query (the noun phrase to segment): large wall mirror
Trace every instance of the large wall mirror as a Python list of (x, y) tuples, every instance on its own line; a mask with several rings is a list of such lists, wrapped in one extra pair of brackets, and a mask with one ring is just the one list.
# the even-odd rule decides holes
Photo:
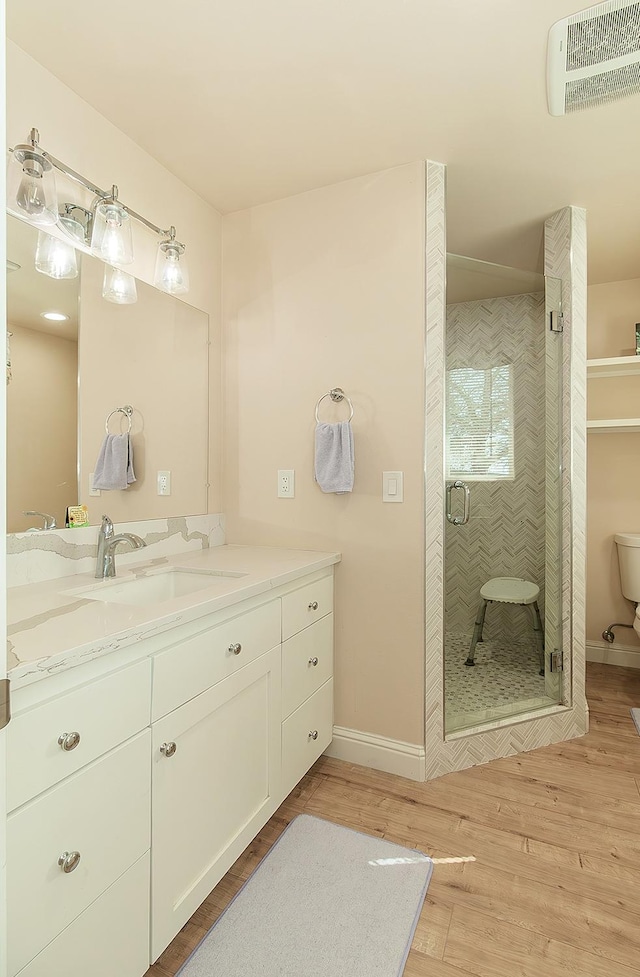
[[(118, 305), (102, 299), (103, 263), (78, 251), (79, 277), (58, 281), (34, 269), (38, 230), (14, 217), (7, 216), (7, 324), (11, 364), (7, 366), (7, 528), (10, 533), (43, 528), (44, 518), (23, 514), (33, 510), (54, 516), (58, 528), (64, 527), (66, 506), (86, 503), (91, 525), (99, 523), (103, 511), (119, 522), (207, 512), (208, 453), (208, 314), (138, 280), (136, 304)], [(131, 431), (136, 481), (125, 490), (103, 491), (99, 497), (90, 493), (91, 478), (110, 413), (127, 405), (132, 406)], [(129, 422), (124, 413), (115, 413), (109, 421), (110, 434), (126, 433)], [(158, 496), (157, 472), (171, 472), (171, 496)], [(45, 319), (46, 313), (57, 313), (65, 319)]]

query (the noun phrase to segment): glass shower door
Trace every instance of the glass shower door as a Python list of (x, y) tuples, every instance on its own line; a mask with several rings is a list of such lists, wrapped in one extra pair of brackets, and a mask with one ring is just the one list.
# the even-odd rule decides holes
[(549, 313), (559, 310), (559, 288), (550, 282), (546, 288), (540, 275), (539, 290), (448, 303), (446, 336), (445, 607), (445, 728), (448, 733), (557, 705), (563, 696), (561, 671), (563, 586), (563, 469), (562, 465), (563, 347), (560, 317)]

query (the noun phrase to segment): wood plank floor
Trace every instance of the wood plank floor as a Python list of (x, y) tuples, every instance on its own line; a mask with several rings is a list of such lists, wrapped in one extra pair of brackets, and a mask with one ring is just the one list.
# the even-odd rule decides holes
[(425, 785), (322, 757), (149, 971), (147, 977), (172, 977), (291, 819), (302, 811), (419, 849), (443, 861), (437, 862), (405, 971), (405, 977), (640, 977), (640, 740), (629, 714), (630, 706), (640, 706), (640, 670), (590, 664), (587, 691), (591, 713), (591, 730), (587, 737), (453, 774)]

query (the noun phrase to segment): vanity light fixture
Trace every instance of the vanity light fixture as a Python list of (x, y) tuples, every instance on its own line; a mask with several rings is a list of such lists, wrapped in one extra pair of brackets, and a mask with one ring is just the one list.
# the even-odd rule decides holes
[[(176, 228), (163, 229), (121, 202), (115, 184), (109, 192), (102, 189), (40, 147), (38, 130), (34, 128), (30, 131), (29, 144), (21, 144), (10, 149), (10, 174), (7, 188), (8, 210), (34, 224), (50, 226), (56, 224), (73, 239), (75, 235), (71, 232), (66, 219), (78, 219), (70, 213), (74, 210), (85, 215), (79, 222), (83, 228), (83, 242), (78, 236), (78, 246), (88, 247), (90, 242), (91, 251), (109, 265), (125, 265), (133, 262), (132, 219), (137, 221), (162, 238), (159, 247), (154, 284), (173, 295), (188, 292), (188, 275), (184, 256), (185, 246), (175, 240)], [(78, 205), (64, 203), (63, 212), (59, 214), (55, 191), (54, 168), (96, 196), (91, 213)]]
[(7, 177), (7, 204), (10, 211), (39, 226), (54, 226), (58, 220), (57, 200), (52, 160), (39, 148), (39, 134), (37, 129), (31, 129), (28, 143), (16, 145), (11, 152)]
[(102, 291), (102, 298), (115, 304), (134, 304), (137, 300), (137, 291), (135, 278), (121, 269), (106, 265), (104, 275)]
[(189, 288), (188, 268), (184, 256), (186, 246), (175, 240), (175, 229), (172, 225), (165, 240), (161, 241), (158, 247), (154, 279), (154, 285), (167, 293), (174, 294), (186, 293)]

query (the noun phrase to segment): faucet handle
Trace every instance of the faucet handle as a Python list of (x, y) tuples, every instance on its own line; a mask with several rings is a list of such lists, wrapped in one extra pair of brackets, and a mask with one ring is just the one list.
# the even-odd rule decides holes
[(105, 535), (110, 535), (113, 531), (113, 523), (109, 516), (103, 513), (101, 527), (101, 532)]

